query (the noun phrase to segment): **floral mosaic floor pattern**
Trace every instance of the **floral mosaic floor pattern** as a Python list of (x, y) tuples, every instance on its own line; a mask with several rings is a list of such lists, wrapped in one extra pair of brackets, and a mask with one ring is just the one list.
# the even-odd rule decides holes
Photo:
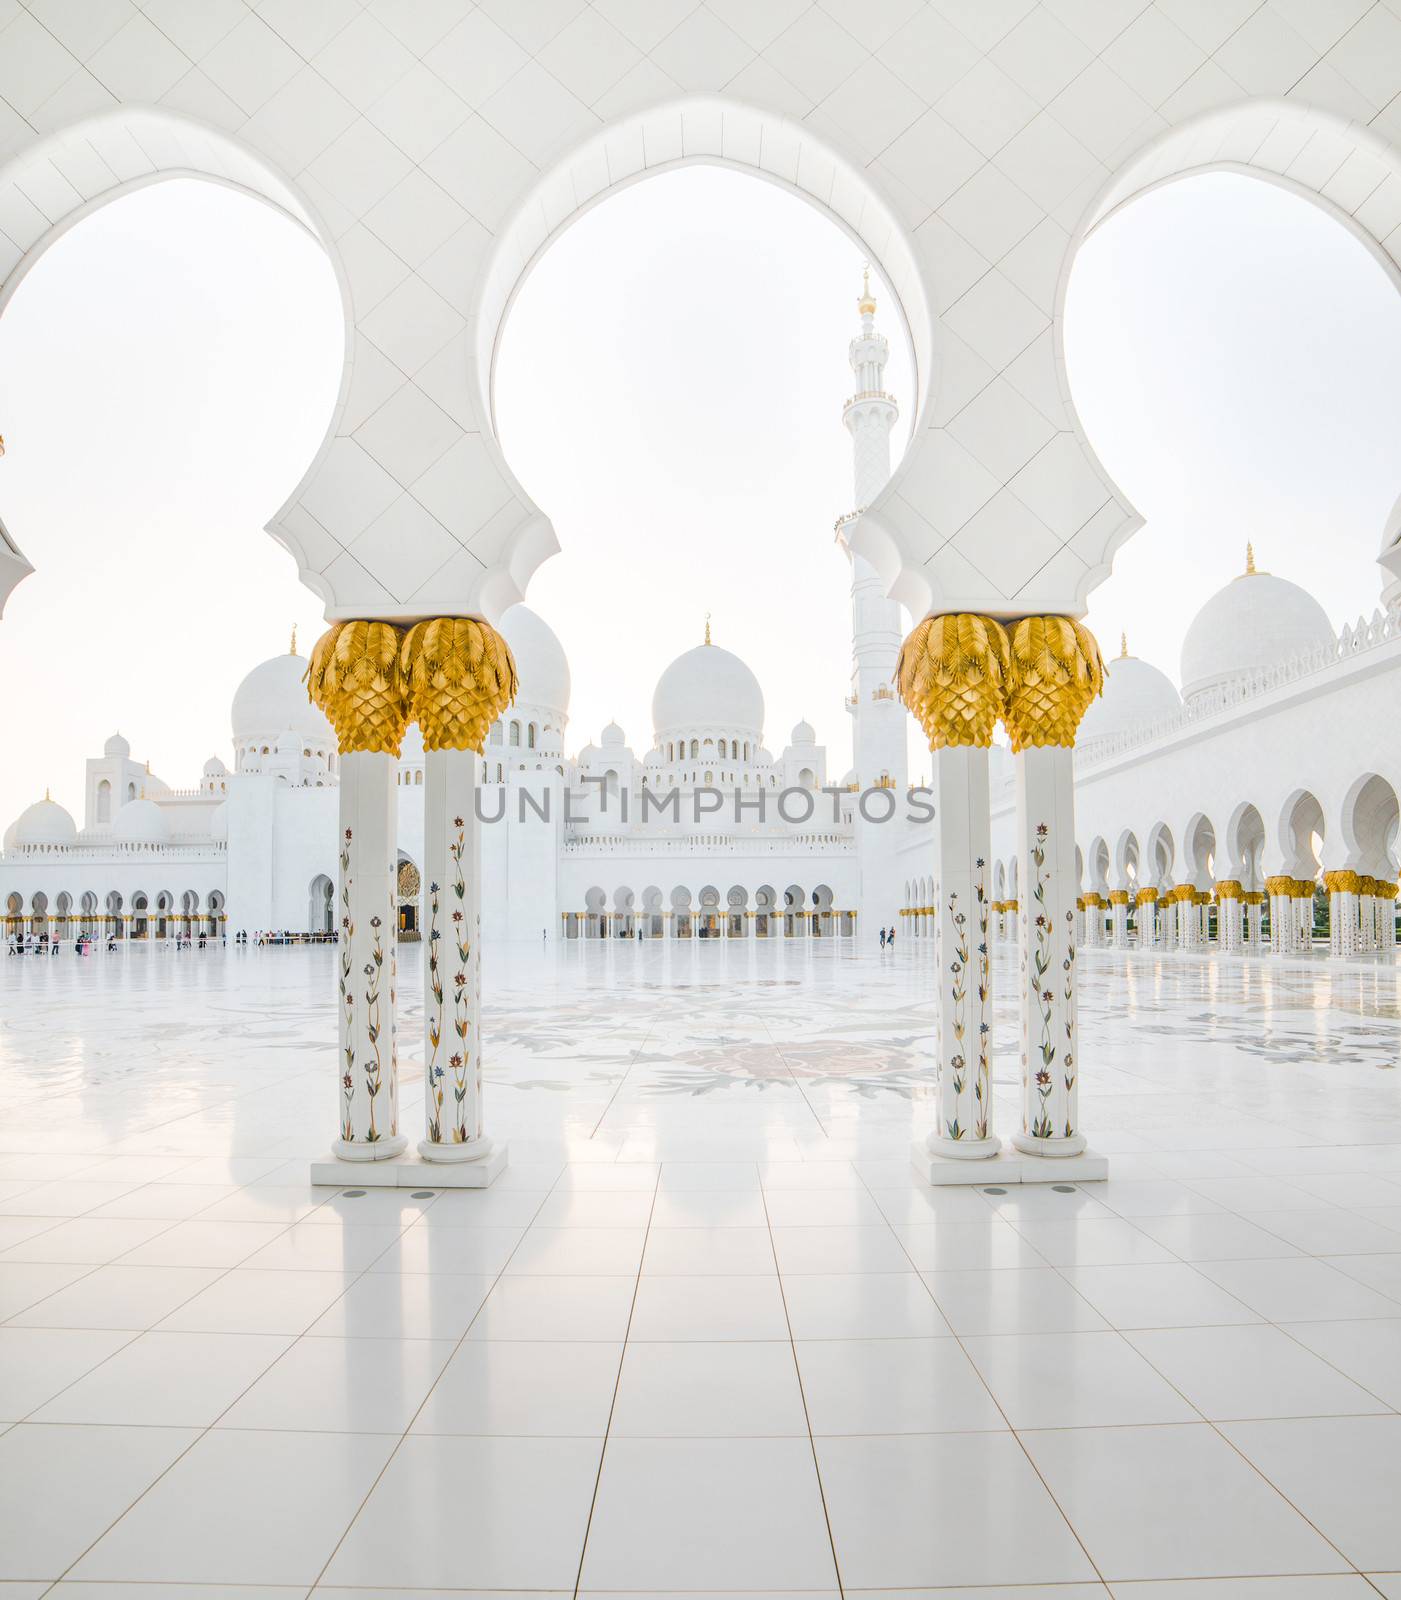
[[(508, 1170), (487, 1192), (316, 1191), (305, 1180), (335, 1126), (333, 953), (312, 948), (14, 958), (0, 970), (0, 1600), (270, 1600), (464, 1596), (854, 1596), (933, 1600), (1401, 1600), (1401, 967), (1085, 953), (1081, 961), (1082, 1124), (1112, 1165), (1106, 1184), (932, 1190), (912, 1176), (907, 1146), (930, 1125), (931, 946), (601, 944), (488, 952), (485, 1021), (488, 1131), (511, 1145)], [(1017, 1121), (1015, 966), (999, 949), (995, 1086), (1000, 1133)], [(400, 948), (402, 1122), (418, 1135), (419, 951)]]

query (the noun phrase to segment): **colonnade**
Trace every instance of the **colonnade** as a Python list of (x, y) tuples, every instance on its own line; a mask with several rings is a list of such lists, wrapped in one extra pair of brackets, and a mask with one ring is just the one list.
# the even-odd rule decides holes
[[(481, 837), (476, 801), (481, 751), (491, 725), (515, 697), (518, 677), (508, 644), (488, 623), (462, 618), (439, 618), (406, 628), (373, 619), (334, 624), (311, 652), (309, 694), (333, 724), (340, 751), (338, 923), (338, 1135), (332, 1145), (334, 1161), (313, 1168), (313, 1182), (351, 1182), (339, 1163), (380, 1163), (404, 1153), (409, 1139), (399, 1125), (396, 913), (398, 882), (395, 785), (401, 740), (411, 722), (419, 723), (425, 751), (424, 887), (426, 916), (423, 930), (425, 1129), (416, 1149), (424, 1161), (457, 1166), (434, 1181), (484, 1186), (505, 1166), (506, 1150), (484, 1134), (479, 1020)], [(361, 1182), (408, 1182), (413, 1169), (366, 1171)]]
[[(1079, 1158), (1087, 1146), (1079, 1123), (1076, 971), (1078, 882), (1074, 824), (1073, 747), (1080, 720), (1104, 682), (1098, 645), (1084, 625), (1063, 616), (1026, 617), (1007, 625), (974, 613), (926, 617), (905, 640), (896, 669), (902, 700), (922, 724), (933, 756), (940, 877), (937, 906), (917, 908), (917, 919), (933, 923), (938, 949), (936, 1126), (913, 1150), (915, 1165), (933, 1181), (955, 1181), (949, 1162), (1003, 1156), (1003, 1145), (994, 1128), (992, 1081), (994, 904), (988, 892), (990, 855), (989, 750), (999, 721), (1008, 733), (1014, 760), (1019, 898), (1021, 1125), (1010, 1137), (1014, 1151), (1033, 1158)], [(1088, 1157), (1071, 1169), (1051, 1162), (1011, 1163), (1020, 1182), (1076, 1171), (1077, 1176), (1104, 1176), (1103, 1163)], [(995, 914), (1005, 926), (1009, 902)]]
[[(1313, 950), (1316, 880), (1275, 874), (1264, 880), (1264, 889), (1246, 889), (1238, 879), (1221, 879), (1205, 890), (1194, 885), (1149, 886), (1132, 891), (1088, 892), (1076, 898), (1078, 935), (1085, 948), (1177, 950), (1289, 956)], [(1347, 870), (1322, 872), (1329, 908), (1329, 954), (1340, 957), (1395, 952), (1397, 882)]]

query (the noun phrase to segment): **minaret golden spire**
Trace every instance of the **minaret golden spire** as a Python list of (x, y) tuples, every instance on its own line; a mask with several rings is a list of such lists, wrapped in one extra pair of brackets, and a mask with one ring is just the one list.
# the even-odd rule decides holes
[(50, 787), (46, 785), (45, 795), (44, 798), (46, 802), (51, 802), (51, 794)]
[(706, 646), (712, 644), (711, 636), (710, 623), (711, 613), (707, 612), (706, 617), (704, 642)]
[(876, 308), (875, 299), (870, 289), (870, 269), (868, 263), (863, 270), (863, 288), (861, 296), (858, 302), (858, 311), (863, 316), (874, 315)]
[(1127, 659), (1129, 656), (1127, 645), (1126, 631), (1121, 631), (1121, 646), (1120, 659)]
[(1257, 575), (1253, 547), (1253, 543), (1248, 541), (1246, 549), (1246, 562), (1245, 575)]
[(297, 629), (296, 624), (293, 624), (291, 632), (289, 651), (290, 654), (297, 655)]

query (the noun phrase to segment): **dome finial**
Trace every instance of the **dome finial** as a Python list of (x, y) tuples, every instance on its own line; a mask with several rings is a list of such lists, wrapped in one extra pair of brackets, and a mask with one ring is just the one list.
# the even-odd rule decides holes
[(1126, 631), (1121, 631), (1121, 646), (1120, 659), (1127, 659), (1129, 656), (1127, 645)]
[(711, 613), (707, 611), (706, 616), (704, 640), (704, 645), (712, 645), (710, 624)]
[(1252, 542), (1248, 541), (1246, 549), (1246, 566), (1244, 575), (1257, 575), (1257, 572)]
[(870, 289), (870, 268), (868, 262), (863, 269), (863, 288), (861, 296), (858, 302), (858, 311), (863, 317), (874, 316), (876, 309), (876, 301)]
[(46, 784), (45, 794), (44, 798), (46, 802), (51, 802), (51, 792), (50, 787)]
[(292, 627), (290, 640), (289, 653), (294, 656), (298, 654), (297, 645), (297, 627), (295, 622)]

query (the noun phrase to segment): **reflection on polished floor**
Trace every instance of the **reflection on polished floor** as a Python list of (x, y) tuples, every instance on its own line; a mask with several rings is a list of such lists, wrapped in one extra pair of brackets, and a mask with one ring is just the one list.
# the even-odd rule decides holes
[[(510, 1141), (510, 1168), (487, 1193), (325, 1192), (306, 1185), (333, 1125), (333, 952), (302, 949), (12, 959), (0, 971), (0, 1595), (177, 1596), (395, 1593), (979, 1596), (981, 1600), (1339, 1600), (1401, 1593), (1401, 977), (1396, 966), (1085, 954), (1081, 985), (1084, 1126), (1113, 1165), (1107, 1184), (933, 1191), (910, 1174), (908, 1142), (928, 1128), (931, 947), (859, 955), (840, 943), (493, 950), (487, 970), (488, 1131)], [(1012, 998), (1002, 996), (998, 1109), (1007, 1134), (1016, 1102)], [(402, 1038), (417, 1039), (417, 952), (404, 951)], [(421, 1102), (406, 1062), (401, 1123), (416, 1132)]]

